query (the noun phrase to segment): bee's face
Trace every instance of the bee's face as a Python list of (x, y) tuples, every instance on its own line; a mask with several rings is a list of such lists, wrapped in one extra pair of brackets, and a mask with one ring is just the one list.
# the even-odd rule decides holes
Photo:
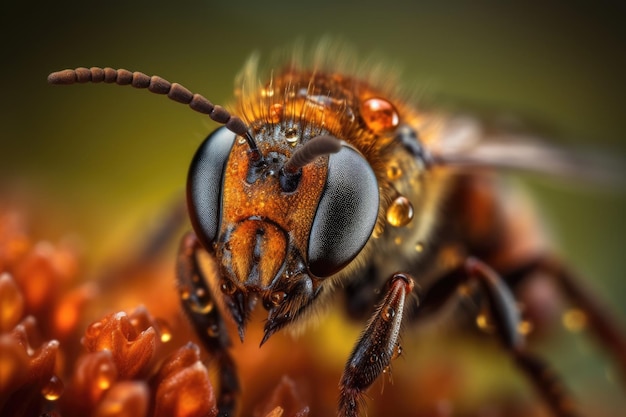
[(201, 146), (190, 169), (188, 194), (191, 216), (196, 233), (207, 247), (212, 247), (221, 270), (220, 288), (225, 302), (240, 330), (240, 335), (258, 299), (269, 312), (265, 328), (265, 340), (277, 330), (297, 319), (302, 311), (315, 300), (321, 290), (321, 281), (340, 271), (354, 259), (369, 239), (377, 219), (379, 206), (378, 187), (375, 175), (367, 162), (357, 150), (337, 140), (337, 147), (331, 155), (323, 154), (291, 173), (287, 165), (299, 143), (313, 143), (327, 132), (313, 130), (294, 119), (277, 124), (268, 124), (258, 129), (255, 136), (262, 158), (253, 159), (249, 145), (225, 128), (217, 129)]

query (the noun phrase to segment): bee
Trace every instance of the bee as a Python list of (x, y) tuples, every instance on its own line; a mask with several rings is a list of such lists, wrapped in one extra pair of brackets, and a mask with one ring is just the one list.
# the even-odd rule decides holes
[[(219, 413), (224, 416), (235, 414), (240, 390), (235, 363), (228, 349), (230, 342), (224, 316), (232, 318), (242, 341), (253, 310), (259, 302), (267, 313), (261, 345), (284, 328), (296, 328), (318, 314), (337, 293), (344, 293), (349, 314), (367, 322), (346, 364), (339, 385), (338, 416), (355, 417), (362, 413), (364, 392), (390, 367), (391, 361), (401, 353), (400, 334), (404, 323), (423, 321), (442, 308), (462, 287), (480, 295), (499, 341), (557, 417), (576, 415), (571, 398), (547, 363), (526, 348), (514, 288), (535, 273), (546, 273), (586, 315), (593, 331), (626, 371), (626, 338), (610, 316), (568, 268), (547, 251), (535, 220), (517, 205), (520, 200), (500, 184), (502, 169), (521, 169), (561, 175), (580, 175), (580, 162), (526, 137), (487, 129), (474, 119), (419, 108), (395, 87), (384, 70), (358, 71), (331, 58), (340, 54), (322, 44), (311, 63), (295, 58), (273, 69), (266, 81), (260, 83), (256, 59), (251, 60), (238, 79), (237, 100), (231, 111), (158, 76), (112, 68), (78, 68), (49, 74), (50, 84), (101, 82), (142, 88), (184, 104), (221, 124), (200, 146), (192, 160), (187, 180), (187, 205), (193, 231), (183, 237), (176, 262), (180, 301), (203, 345), (219, 364)], [(209, 257), (209, 265), (202, 268), (200, 257)]]

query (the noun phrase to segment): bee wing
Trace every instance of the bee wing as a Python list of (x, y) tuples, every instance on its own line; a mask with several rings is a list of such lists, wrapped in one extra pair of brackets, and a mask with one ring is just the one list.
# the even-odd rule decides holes
[(480, 168), (491, 168), (532, 172), (573, 180), (583, 180), (588, 182), (612, 185), (626, 185), (626, 161), (622, 158), (593, 149), (565, 148), (551, 144), (546, 139), (528, 134), (489, 131), (473, 118), (454, 118), (446, 124), (437, 148), (433, 150), (433, 160), (435, 164), (471, 169)]

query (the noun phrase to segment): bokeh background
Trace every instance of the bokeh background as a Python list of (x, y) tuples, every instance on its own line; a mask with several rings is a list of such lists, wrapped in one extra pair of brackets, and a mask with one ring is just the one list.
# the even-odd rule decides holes
[[(0, 206), (19, 204), (30, 212), (40, 234), (54, 239), (69, 232), (81, 237), (89, 265), (96, 265), (120, 247), (139, 237), (146, 226), (182, 195), (189, 162), (196, 148), (215, 124), (202, 115), (144, 91), (101, 85), (50, 87), (45, 80), (50, 71), (79, 66), (112, 66), (156, 74), (180, 83), (220, 104), (231, 101), (234, 76), (251, 53), (258, 50), (264, 57), (300, 38), (310, 42), (325, 34), (349, 41), (364, 58), (375, 52), (400, 65), (407, 88), (415, 88), (442, 104), (506, 115), (515, 114), (539, 124), (561, 144), (585, 145), (623, 158), (626, 148), (626, 134), (623, 128), (626, 106), (626, 7), (621, 1), (586, 1), (506, 2), (363, 0), (353, 3), (325, 0), (302, 3), (291, 1), (108, 1), (97, 4), (75, 1), (33, 3), (11, 0), (4, 3), (0, 23), (2, 98), (0, 102)], [(623, 241), (626, 236), (626, 195), (622, 189), (583, 184), (566, 184), (531, 178), (525, 180), (541, 204), (561, 255), (590, 280), (589, 284), (626, 323), (626, 259)], [(542, 346), (559, 369), (571, 376), (574, 390), (587, 401), (624, 401), (610, 363), (587, 339), (571, 336)]]

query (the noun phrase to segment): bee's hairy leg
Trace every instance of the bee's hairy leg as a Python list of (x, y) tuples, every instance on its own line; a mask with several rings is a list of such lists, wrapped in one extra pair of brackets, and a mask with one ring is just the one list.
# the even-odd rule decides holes
[(392, 359), (398, 354), (400, 329), (404, 313), (405, 300), (413, 291), (414, 281), (408, 274), (396, 273), (389, 279), (386, 293), (382, 301), (376, 309), (359, 339), (345, 367), (340, 383), (339, 416), (344, 417), (354, 417), (358, 416), (362, 400), (362, 394), (389, 365)]
[(548, 278), (553, 279), (559, 289), (573, 306), (579, 309), (584, 313), (587, 324), (587, 328), (599, 342), (612, 356), (618, 365), (624, 382), (626, 383), (626, 331), (620, 326), (620, 322), (584, 283), (584, 281), (577, 276), (563, 263), (552, 257), (540, 257), (506, 279), (514, 286), (538, 272), (543, 274)]
[(184, 236), (180, 244), (177, 262), (177, 270), (178, 288), (183, 308), (203, 346), (217, 363), (219, 368), (219, 381), (220, 389), (217, 401), (219, 416), (234, 416), (236, 405), (236, 399), (240, 391), (239, 382), (235, 364), (228, 350), (230, 342), (225, 324), (217, 307), (210, 288), (199, 264), (198, 257), (199, 252), (204, 250), (195, 235), (190, 232)]
[(487, 307), (494, 325), (504, 347), (511, 355), (520, 369), (533, 384), (539, 394), (551, 409), (554, 415), (560, 417), (573, 417), (578, 415), (574, 406), (574, 402), (562, 384), (560, 379), (543, 360), (526, 349), (524, 337), (519, 331), (520, 317), (516, 302), (509, 287), (501, 277), (489, 266), (475, 258), (468, 258), (461, 268), (451, 274), (448, 279), (456, 280), (460, 284), (469, 281), (478, 282), (480, 291), (487, 297)]

